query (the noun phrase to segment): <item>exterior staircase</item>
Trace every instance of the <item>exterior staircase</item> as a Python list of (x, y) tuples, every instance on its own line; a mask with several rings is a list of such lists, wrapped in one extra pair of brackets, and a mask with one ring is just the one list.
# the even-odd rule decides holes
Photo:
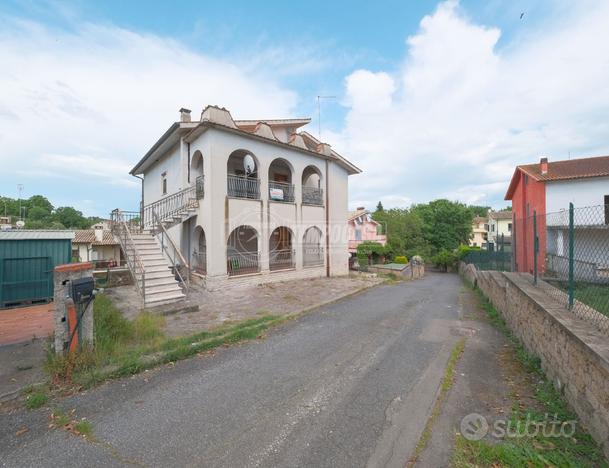
[(190, 275), (190, 266), (167, 232), (170, 227), (185, 221), (196, 214), (199, 205), (198, 201), (203, 195), (202, 178), (197, 178), (196, 185), (187, 188), (143, 207), (141, 212), (125, 212), (117, 209), (112, 212), (112, 229), (114, 236), (119, 242), (139, 293), (142, 298), (144, 307), (153, 307), (183, 300), (189, 287)]

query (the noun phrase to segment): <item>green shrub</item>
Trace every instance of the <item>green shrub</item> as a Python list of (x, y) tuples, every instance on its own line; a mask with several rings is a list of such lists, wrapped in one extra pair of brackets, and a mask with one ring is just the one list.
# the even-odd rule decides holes
[(407, 264), (408, 262), (408, 260), (406, 256), (396, 256), (394, 259), (394, 263), (401, 264)]
[(444, 268), (444, 271), (448, 271), (448, 269), (454, 267), (457, 261), (458, 261), (457, 254), (448, 250), (441, 250), (438, 254), (432, 257), (432, 261), (436, 267)]

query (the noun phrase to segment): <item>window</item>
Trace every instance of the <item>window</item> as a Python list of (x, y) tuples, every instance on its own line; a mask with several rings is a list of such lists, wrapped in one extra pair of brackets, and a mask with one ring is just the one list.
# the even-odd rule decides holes
[(511, 232), (512, 232), (512, 223), (508, 223), (508, 231)]
[(491, 227), (491, 232), (495, 232), (495, 224), (492, 224)]
[(162, 195), (166, 195), (167, 193), (167, 172), (163, 172), (161, 175), (162, 193)]
[(356, 229), (355, 232), (355, 240), (362, 240), (362, 236), (361, 229)]

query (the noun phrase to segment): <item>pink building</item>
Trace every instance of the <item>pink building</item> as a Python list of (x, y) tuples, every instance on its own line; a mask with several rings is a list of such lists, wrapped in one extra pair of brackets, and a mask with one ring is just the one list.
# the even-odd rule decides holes
[(348, 246), (350, 254), (355, 254), (357, 250), (358, 245), (365, 241), (373, 241), (385, 245), (386, 243), (386, 236), (378, 233), (381, 227), (379, 223), (375, 221), (371, 218), (370, 212), (363, 207), (358, 207), (356, 211), (349, 213), (348, 224)]

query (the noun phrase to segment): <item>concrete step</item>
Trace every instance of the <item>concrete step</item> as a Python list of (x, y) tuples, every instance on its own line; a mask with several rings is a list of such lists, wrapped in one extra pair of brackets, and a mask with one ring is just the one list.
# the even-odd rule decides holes
[(174, 282), (174, 284), (169, 285), (161, 285), (155, 286), (148, 288), (147, 286), (146, 291), (146, 295), (152, 295), (173, 292), (178, 291), (182, 291), (182, 290), (177, 283), (178, 282)]
[(156, 244), (137, 245), (136, 248), (140, 254), (148, 253), (153, 252), (161, 252), (161, 248), (158, 244), (154, 243)]
[(167, 277), (150, 279), (146, 276), (145, 286), (146, 290), (151, 287), (163, 285), (164, 286), (174, 284), (178, 284), (174, 277), (170, 276), (171, 277)]
[(175, 280), (173, 273), (167, 268), (166, 269), (159, 271), (150, 271), (146, 270), (146, 280), (150, 280), (162, 278), (167, 278), (165, 277), (171, 278)]
[(146, 304), (151, 305), (161, 303), (167, 303), (185, 299), (185, 297), (181, 290), (177, 292), (172, 292), (161, 294), (150, 296), (146, 295)]
[(139, 255), (140, 259), (144, 262), (145, 261), (152, 261), (150, 260), (159, 261), (166, 261), (164, 256), (163, 255), (160, 250), (156, 250), (158, 251), (148, 251), (140, 252)]
[(165, 260), (164, 259), (160, 260), (148, 260), (142, 259), (142, 262), (145, 269), (154, 268), (158, 267), (169, 268), (169, 266)]
[(144, 264), (144, 268), (146, 272), (148, 278), (148, 274), (152, 273), (163, 272), (167, 272), (171, 273), (170, 267), (166, 264), (152, 266)]

